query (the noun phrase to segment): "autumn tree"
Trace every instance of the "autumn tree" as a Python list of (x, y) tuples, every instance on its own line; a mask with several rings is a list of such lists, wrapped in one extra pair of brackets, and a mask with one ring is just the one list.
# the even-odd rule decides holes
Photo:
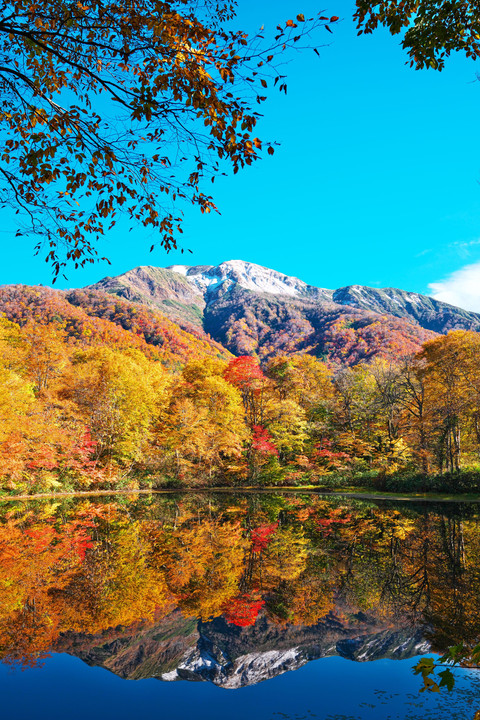
[(103, 348), (97, 348), (90, 351), (77, 354), (71, 376), (65, 380), (64, 396), (72, 401), (77, 407), (84, 422), (89, 428), (96, 443), (98, 457), (106, 461), (115, 461), (129, 465), (134, 461), (140, 459), (143, 447), (156, 413), (157, 406), (161, 401), (165, 381), (163, 368), (158, 364), (149, 363), (139, 351), (121, 352)]
[(10, 321), (2, 314), (0, 314), (0, 361), (4, 367), (19, 372), (24, 368), (24, 359), (21, 350), (22, 344), (21, 331), (18, 324)]
[(322, 442), (321, 449), (340, 451), (350, 456), (350, 466), (359, 468), (374, 467), (383, 475), (396, 470), (408, 462), (410, 454), (402, 436), (402, 415), (400, 373), (396, 366), (391, 360), (379, 358), (368, 364), (363, 363), (353, 368), (343, 368), (337, 372), (334, 379), (335, 393), (335, 407), (332, 418), (333, 431), (331, 440), (328, 436)]
[(376, 423), (375, 400), (375, 382), (366, 365), (362, 364), (353, 368), (342, 368), (336, 374), (334, 380), (335, 393), (334, 424), (337, 443), (335, 450), (344, 451), (355, 459), (356, 463), (364, 467), (364, 462), (369, 465), (374, 453), (372, 442)]
[(267, 404), (266, 413), (266, 426), (272, 437), (275, 446), (280, 452), (283, 459), (290, 458), (303, 452), (307, 438), (307, 425), (304, 408), (292, 399), (286, 399), (276, 402), (272, 400)]
[(65, 341), (66, 337), (63, 329), (55, 324), (41, 324), (30, 320), (22, 329), (22, 337), (24, 349), (24, 363), (25, 369), (34, 382), (35, 393), (43, 396), (49, 389), (52, 382), (62, 374), (69, 362), (69, 354)]
[(208, 0), (200, 5), (192, 0), (133, 0), (119, 5), (106, 0), (96, 0), (87, 4), (45, 0), (5, 2), (0, 13), (0, 83), (2, 89), (0, 191), (1, 204), (12, 206), (25, 220), (26, 232), (45, 244), (56, 276), (68, 260), (79, 266), (95, 258), (97, 240), (114, 224), (120, 214), (154, 232), (157, 242), (168, 250), (176, 245), (175, 233), (181, 230), (177, 200), (187, 201), (206, 213), (215, 208), (213, 198), (205, 192), (204, 181), (229, 168), (235, 172), (259, 158), (263, 143), (255, 134), (259, 106), (266, 98), (266, 87), (275, 83), (281, 91), (286, 91), (285, 81), (275, 68), (286, 50), (300, 47), (309, 32), (339, 18), (320, 17), (306, 20), (302, 14), (278, 27), (271, 42), (229, 28), (235, 8), (230, 2)]
[(224, 372), (225, 379), (240, 391), (245, 411), (245, 419), (250, 427), (263, 424), (264, 416), (266, 402), (268, 395), (268, 381), (261, 368), (257, 360), (249, 356), (241, 356), (231, 360)]
[(334, 394), (330, 370), (325, 363), (310, 355), (275, 356), (268, 364), (265, 372), (273, 384), (271, 395), (266, 410), (267, 426), (284, 458), (288, 458), (307, 452), (316, 441), (325, 435), (333, 408)]
[(228, 472), (230, 464), (239, 460), (247, 434), (240, 392), (222, 376), (226, 363), (211, 359), (192, 361), (186, 364), (178, 381), (172, 386), (168, 401), (160, 412), (155, 425), (155, 441), (167, 459), (172, 458), (176, 474), (182, 476), (188, 470), (195, 470), (201, 474), (206, 468), (209, 478), (221, 472)]
[(45, 490), (59, 485), (58, 480), (49, 475), (49, 471), (63, 467), (85, 429), (70, 422), (68, 408), (59, 406), (58, 392), (63, 374), (69, 364), (69, 349), (66, 344), (64, 334), (55, 324), (45, 325), (29, 321), (21, 328), (16, 324), (0, 319), (0, 476), (4, 485), (10, 490), (31, 487), (28, 477), (37, 472), (44, 477), (40, 483)]
[(0, 364), (0, 475), (2, 485), (6, 482), (6, 478), (11, 478), (20, 475), (25, 466), (26, 446), (21, 428), (25, 427), (27, 413), (34, 402), (33, 392), (30, 384), (12, 370)]
[(425, 363), (422, 372), (427, 388), (428, 396), (436, 428), (437, 456), (438, 464), (441, 471), (445, 468), (450, 471), (459, 470), (460, 466), (462, 450), (465, 446), (465, 441), (474, 430), (474, 442), (477, 444), (479, 436), (477, 432), (480, 400), (480, 365), (479, 361), (480, 337), (478, 333), (463, 331), (452, 331), (446, 336), (442, 336), (425, 344), (421, 357)]
[(410, 458), (410, 452), (403, 439), (404, 425), (404, 403), (405, 387), (402, 381), (402, 367), (397, 363), (380, 358), (373, 361), (370, 365), (370, 371), (375, 382), (374, 401), (377, 417), (376, 444), (378, 452), (384, 456), (384, 470), (391, 472), (397, 470), (408, 462)]
[(8, 434), (18, 426), (18, 416), (23, 414), (33, 401), (33, 388), (31, 384), (22, 372), (23, 366), (23, 353), (17, 352), (22, 344), (19, 326), (0, 316), (0, 441), (5, 439)]
[(265, 374), (273, 381), (280, 400), (291, 399), (302, 406), (305, 410), (309, 420), (317, 420), (326, 416), (332, 408), (333, 396), (332, 373), (325, 363), (313, 356), (304, 354), (305, 355), (278, 356), (272, 359), (266, 367)]
[(418, 466), (426, 475), (430, 470), (433, 457), (431, 438), (433, 430), (431, 420), (431, 405), (428, 401), (426, 382), (423, 370), (424, 361), (419, 357), (406, 357), (402, 363), (400, 374), (401, 393), (400, 398), (404, 416), (404, 436), (411, 449)]

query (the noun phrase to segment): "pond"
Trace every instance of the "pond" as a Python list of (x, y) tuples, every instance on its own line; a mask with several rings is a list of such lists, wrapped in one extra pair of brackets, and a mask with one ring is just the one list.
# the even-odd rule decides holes
[(152, 494), (5, 502), (0, 507), (0, 685), (3, 718), (14, 720), (100, 717), (104, 720), (154, 717), (182, 720), (193, 718), (274, 720), (320, 718), (327, 720), (409, 718), (473, 718), (480, 707), (480, 676), (470, 668), (455, 669), (455, 690), (421, 694), (422, 681), (411, 670), (421, 656), (433, 657), (460, 641), (473, 644), (480, 635), (480, 506), (472, 503), (402, 503), (294, 493), (237, 494), (233, 493)]

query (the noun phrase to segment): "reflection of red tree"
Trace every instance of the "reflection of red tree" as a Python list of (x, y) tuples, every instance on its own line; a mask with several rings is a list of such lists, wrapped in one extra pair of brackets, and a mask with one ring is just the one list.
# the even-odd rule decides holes
[[(78, 555), (78, 559), (83, 563), (85, 559), (86, 550), (94, 547), (94, 544), (91, 542), (92, 538), (87, 532), (85, 527), (78, 526), (76, 530), (71, 539), (72, 545), (75, 549)], [(94, 527), (93, 523), (90, 523), (89, 526)]]
[(321, 532), (325, 536), (330, 535), (334, 529), (341, 525), (345, 525), (351, 522), (352, 518), (352, 514), (348, 513), (344, 515), (344, 508), (339, 508), (330, 510), (329, 517), (318, 518), (315, 523), (317, 530)]
[(246, 627), (254, 625), (258, 616), (260, 610), (264, 604), (264, 601), (249, 594), (245, 593), (233, 599), (224, 615), (225, 619), (229, 624), (233, 624), (240, 627)]
[(258, 553), (262, 552), (267, 546), (271, 537), (278, 527), (278, 522), (268, 525), (258, 526), (257, 528), (253, 528), (251, 532), (252, 550), (253, 552)]
[(87, 529), (95, 527), (93, 523), (84, 521), (82, 522), (74, 521), (65, 526), (69, 529), (69, 534), (65, 533), (65, 537), (60, 536), (55, 529), (55, 528), (48, 524), (42, 526), (37, 525), (24, 531), (25, 537), (30, 539), (30, 551), (32, 551), (37, 555), (45, 551), (63, 548), (64, 552), (58, 555), (57, 561), (62, 560), (66, 558), (70, 550), (74, 551), (82, 563), (85, 558), (85, 554), (87, 549), (93, 548), (92, 538)]

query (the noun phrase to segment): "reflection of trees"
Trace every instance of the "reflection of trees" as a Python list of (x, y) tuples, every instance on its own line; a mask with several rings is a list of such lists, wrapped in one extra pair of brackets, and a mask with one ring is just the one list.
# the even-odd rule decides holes
[(435, 538), (437, 561), (434, 568), (435, 580), (432, 584), (432, 597), (431, 602), (425, 613), (426, 618), (433, 627), (432, 640), (434, 646), (440, 650), (444, 650), (450, 645), (464, 642), (468, 644), (475, 643), (480, 636), (480, 597), (478, 591), (480, 580), (479, 556), (480, 550), (478, 535), (478, 521), (464, 521), (459, 518), (440, 517), (437, 525), (438, 531)]
[(389, 626), (428, 625), (433, 645), (441, 649), (461, 640), (471, 643), (480, 635), (480, 536), (477, 519), (431, 513), (401, 512), (391, 507), (347, 506), (339, 501), (326, 501), (316, 497), (269, 496), (245, 498), (195, 496), (179, 499), (140, 500), (123, 504), (85, 502), (57, 508), (40, 505), (40, 509), (12, 512), (0, 528), (0, 653), (3, 660), (34, 662), (46, 654), (62, 632), (98, 633), (115, 627), (154, 622), (178, 606), (184, 614), (204, 620), (224, 614), (229, 622), (240, 625), (252, 625), (259, 613), (266, 613), (272, 622), (314, 626), (329, 616), (343, 616), (363, 612)]
[(341, 588), (352, 604), (365, 611), (375, 606), (382, 615), (394, 618), (407, 615), (413, 623), (417, 606), (424, 589), (418, 582), (419, 569), (410, 562), (419, 555), (418, 545), (421, 540), (417, 534), (414, 522), (396, 511), (371, 509), (367, 512), (356, 514), (351, 525), (346, 526), (342, 533), (344, 539), (343, 560), (344, 571), (341, 578)]
[(421, 617), (430, 600), (431, 538), (430, 516), (426, 515), (416, 527), (402, 537), (392, 535), (389, 545), (389, 562), (381, 596), (381, 602), (395, 604), (398, 608), (399, 612), (408, 616), (411, 623), (415, 624)]

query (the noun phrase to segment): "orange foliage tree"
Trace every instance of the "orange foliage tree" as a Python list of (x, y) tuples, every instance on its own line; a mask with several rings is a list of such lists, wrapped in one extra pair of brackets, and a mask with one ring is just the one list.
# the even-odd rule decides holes
[[(259, 157), (263, 142), (253, 134), (259, 115), (254, 108), (265, 100), (268, 83), (281, 79), (274, 67), (286, 49), (300, 46), (299, 39), (329, 21), (326, 17), (307, 20), (301, 15), (277, 28), (275, 39), (268, 43), (259, 34), (249, 41), (245, 32), (228, 30), (227, 22), (234, 16), (234, 5), (229, 2), (198, 3), (188, 0), (146, 0), (120, 5), (107, 1), (68, 5), (62, 2), (14, 0), (5, 7), (0, 23), (0, 44), (3, 61), (0, 73), (3, 95), (0, 199), (14, 206), (26, 220), (27, 231), (48, 241), (47, 255), (57, 276), (66, 260), (78, 266), (94, 259), (97, 240), (113, 225), (120, 214), (157, 232), (161, 244), (168, 250), (176, 245), (174, 233), (180, 229), (179, 211), (172, 208), (177, 200), (186, 200), (206, 213), (215, 207), (213, 199), (202, 190), (204, 179), (212, 178), (226, 166), (236, 171)], [(287, 90), (282, 78), (279, 89)]]

